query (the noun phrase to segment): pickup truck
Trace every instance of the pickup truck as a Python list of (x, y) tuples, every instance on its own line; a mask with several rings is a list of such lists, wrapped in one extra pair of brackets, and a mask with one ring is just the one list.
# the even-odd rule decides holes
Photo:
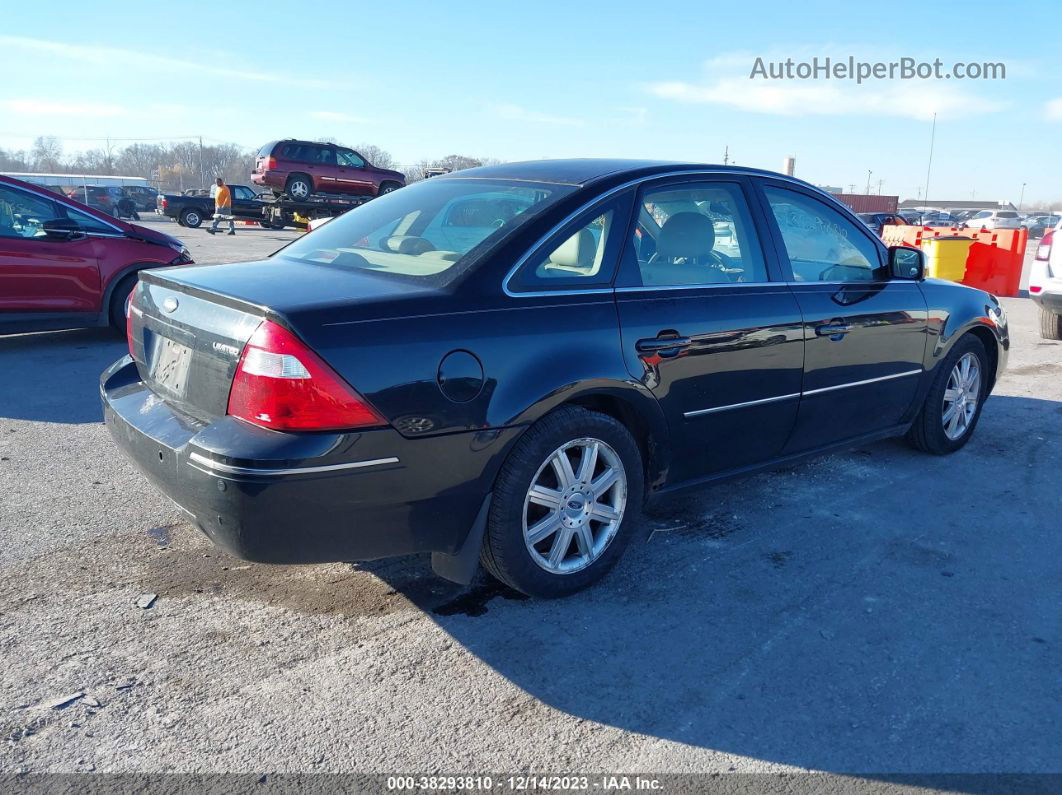
[[(198, 228), (205, 221), (213, 217), (215, 205), (214, 200), (207, 191), (187, 191), (183, 194), (160, 194), (157, 200), (157, 209), (160, 214), (173, 218), (181, 225), (192, 228)], [(229, 185), (232, 197), (233, 215), (238, 219), (259, 221), (266, 225), (266, 220), (263, 215), (263, 208), (267, 203), (251, 188), (244, 185)], [(197, 192), (201, 195), (189, 195)]]

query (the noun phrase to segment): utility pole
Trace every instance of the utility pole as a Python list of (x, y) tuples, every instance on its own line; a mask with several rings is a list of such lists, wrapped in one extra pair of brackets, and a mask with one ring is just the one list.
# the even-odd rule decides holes
[(853, 183), (848, 184), (849, 193), (854, 194), (856, 185)]
[(877, 192), (880, 197), (882, 191), (883, 179), (879, 179), (878, 182), (878, 188)]
[(870, 184), (871, 182), (872, 170), (868, 169), (868, 172), (865, 192), (866, 196), (870, 194)]
[(728, 149), (728, 145), (726, 145), (724, 149), (724, 165), (728, 165), (729, 161)]
[(1021, 189), (1017, 210), (1020, 214), (1022, 208), (1025, 186), (1026, 188), (1026, 183), (1022, 182)]
[(202, 136), (199, 136), (199, 147), (200, 185), (206, 187), (205, 178), (203, 154), (203, 145)]
[[(935, 127), (937, 114), (935, 112), (932, 119), (931, 137), (927, 167), (927, 174), (925, 183), (926, 191), (925, 202), (928, 202), (930, 180), (932, 160), (935, 141)], [(925, 205), (923, 205), (923, 211), (927, 210), (926, 209)]]

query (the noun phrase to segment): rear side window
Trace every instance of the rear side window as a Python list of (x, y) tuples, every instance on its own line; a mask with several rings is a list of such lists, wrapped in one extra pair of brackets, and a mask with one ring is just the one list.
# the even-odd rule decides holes
[(263, 158), (272, 155), (274, 148), (278, 142), (274, 141), (266, 144), (261, 148), (257, 154), (257, 157), (261, 157)]
[(792, 268), (794, 279), (799, 282), (832, 282), (873, 281), (885, 278), (877, 249), (870, 239), (843, 215), (822, 202), (798, 192), (782, 188), (766, 187), (765, 193), (781, 234)]
[(535, 254), (509, 282), (510, 288), (517, 292), (563, 289), (573, 289), (609, 286), (614, 270), (614, 261), (606, 260), (606, 248), (613, 230), (617, 212), (614, 206), (591, 211), (589, 216), (578, 220), (547, 245), (547, 251)]

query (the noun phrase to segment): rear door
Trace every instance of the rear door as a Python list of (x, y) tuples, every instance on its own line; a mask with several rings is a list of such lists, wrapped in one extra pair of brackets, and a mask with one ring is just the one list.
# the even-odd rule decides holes
[(9, 185), (0, 185), (0, 313), (18, 314), (29, 313), (85, 313), (98, 311), (100, 300), (100, 279), (95, 241), (90, 237), (73, 240), (63, 240), (46, 237), (43, 228), (45, 222), (65, 217), (57, 202)]
[(786, 286), (771, 247), (761, 243), (765, 228), (749, 200), (749, 184), (743, 177), (727, 176), (716, 179), (701, 177), (659, 181), (642, 188), (636, 203), (636, 217), (628, 237), (616, 293), (624, 356), (628, 371), (656, 394), (671, 427), (673, 454), (669, 481), (675, 484), (758, 463), (779, 455), (794, 426), (801, 387), (804, 345), (800, 310), (791, 290)]
[(888, 279), (885, 247), (856, 219), (812, 191), (781, 181), (758, 180), (780, 257), (803, 315), (805, 346), (803, 390), (796, 427), (785, 451), (800, 452), (888, 428), (901, 423), (914, 400), (922, 373), (928, 331), (926, 302), (917, 282)]

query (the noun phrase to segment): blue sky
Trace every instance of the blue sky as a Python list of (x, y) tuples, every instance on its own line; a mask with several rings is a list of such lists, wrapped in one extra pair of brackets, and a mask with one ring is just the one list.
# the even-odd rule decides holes
[[(721, 162), (725, 146), (736, 163), (779, 170), (785, 156), (795, 156), (797, 175), (816, 183), (865, 189), (869, 168), (873, 190), (913, 198), (925, 183), (932, 112), (939, 112), (930, 194), (945, 198), (1017, 199), (1025, 182), (1025, 200), (1062, 200), (1062, 67), (1057, 2), (886, 3), (766, 2), (455, 2), (317, 3), (209, 3), (186, 15), (170, 3), (136, 4), (87, 13), (85, 3), (49, 2), (47, 25), (34, 4), (8, 4), (0, 39), (0, 68), (11, 78), (0, 85), (0, 147), (29, 148), (35, 135), (57, 135), (67, 151), (103, 145), (90, 137), (166, 139), (192, 135), (254, 147), (277, 137), (330, 137), (346, 143), (375, 142), (405, 164), (455, 153), (509, 160), (577, 156), (621, 156)], [(748, 79), (757, 55), (769, 61), (831, 57), (883, 62), (900, 59), (1005, 63), (1006, 80), (765, 81)]]

